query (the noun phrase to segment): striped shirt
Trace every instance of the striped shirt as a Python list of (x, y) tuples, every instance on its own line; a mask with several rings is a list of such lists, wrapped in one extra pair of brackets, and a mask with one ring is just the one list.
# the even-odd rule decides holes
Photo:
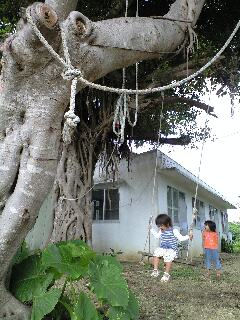
[(160, 248), (172, 249), (177, 252), (178, 251), (177, 247), (178, 245), (178, 241), (184, 241), (189, 239), (189, 236), (187, 235), (185, 236), (181, 235), (177, 229), (171, 227), (163, 231), (160, 229), (157, 233), (154, 229), (150, 229), (151, 232), (154, 237), (160, 239)]
[(163, 231), (162, 232), (160, 238), (160, 248), (169, 249), (174, 249), (172, 250), (177, 251), (178, 243), (177, 239), (174, 235), (173, 232), (173, 228), (169, 228)]

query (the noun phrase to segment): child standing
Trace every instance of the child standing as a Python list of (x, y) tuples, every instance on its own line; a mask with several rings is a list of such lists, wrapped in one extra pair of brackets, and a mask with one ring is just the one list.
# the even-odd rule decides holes
[(219, 243), (218, 234), (216, 231), (216, 223), (210, 220), (206, 220), (204, 224), (204, 230), (202, 234), (203, 246), (205, 257), (205, 265), (207, 269), (207, 275), (209, 278), (210, 274), (210, 272), (212, 261), (214, 265), (215, 265), (217, 277), (220, 278), (221, 272), (220, 274), (221, 269), (221, 265), (219, 257), (219, 252), (218, 247), (219, 249)]
[(151, 275), (153, 277), (158, 277), (159, 273), (158, 269), (160, 261), (160, 257), (164, 257), (163, 258), (165, 265), (165, 271), (161, 279), (161, 282), (166, 282), (170, 280), (170, 275), (169, 273), (171, 269), (173, 260), (178, 256), (178, 250), (177, 246), (179, 241), (192, 240), (192, 234), (184, 236), (180, 234), (177, 229), (173, 228), (171, 218), (166, 214), (161, 214), (156, 217), (155, 222), (160, 231), (156, 232), (150, 225), (150, 231), (154, 237), (160, 239), (160, 246), (155, 249), (153, 256), (153, 263), (154, 269)]

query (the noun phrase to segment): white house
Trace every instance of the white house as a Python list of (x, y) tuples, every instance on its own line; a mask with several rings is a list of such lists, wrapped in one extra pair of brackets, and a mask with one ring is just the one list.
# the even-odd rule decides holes
[[(199, 256), (202, 252), (201, 241), (201, 230), (205, 220), (215, 220), (217, 227), (217, 231), (221, 239), (223, 237), (227, 238), (228, 230), (228, 226), (227, 209), (236, 208), (225, 199), (220, 194), (163, 153), (159, 151), (155, 150), (140, 154), (133, 154), (129, 171), (127, 160), (120, 161), (118, 178), (114, 182), (107, 180), (105, 176), (99, 174), (99, 170), (96, 170), (94, 178), (95, 186), (93, 193), (93, 245), (95, 250), (101, 252), (108, 252), (111, 248), (115, 251), (122, 251), (125, 258), (132, 259), (139, 258), (138, 251), (143, 251), (148, 230), (149, 218), (152, 214), (154, 218), (160, 213), (167, 213), (171, 216), (174, 226), (178, 227), (182, 234), (186, 234), (193, 221), (192, 211), (194, 202), (194, 199), (197, 183), (198, 187), (196, 206), (198, 210), (197, 217), (194, 226), (194, 238), (191, 246), (192, 256)], [(157, 243), (155, 239), (151, 239), (151, 250), (153, 250)]]

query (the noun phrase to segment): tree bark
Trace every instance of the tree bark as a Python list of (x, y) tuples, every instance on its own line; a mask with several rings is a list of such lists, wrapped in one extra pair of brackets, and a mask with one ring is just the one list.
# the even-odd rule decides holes
[[(61, 136), (61, 125), (70, 94), (70, 83), (61, 77), (62, 67), (49, 53), (34, 33), (30, 25), (25, 21), (19, 28), (17, 33), (12, 36), (5, 42), (3, 55), (0, 89), (0, 186), (1, 206), (2, 210), (0, 218), (0, 318), (13, 319), (28, 319), (30, 311), (9, 294), (5, 286), (6, 276), (15, 252), (34, 224), (41, 204), (52, 187), (54, 179), (56, 174)], [(60, 21), (69, 15), (64, 22), (64, 26), (73, 65), (82, 71), (86, 79), (93, 81), (112, 71), (134, 63), (140, 60), (153, 58), (159, 56), (157, 52), (174, 51), (184, 41), (187, 24), (144, 18), (120, 18), (93, 23), (81, 14), (76, 12), (67, 13), (74, 8), (76, 1), (48, 1), (50, 4), (57, 10), (57, 15), (50, 6), (41, 3), (37, 3), (31, 6), (31, 14), (41, 32), (50, 44), (61, 54), (61, 44), (57, 19), (58, 14)], [(169, 11), (168, 16), (184, 19), (192, 18), (196, 20), (200, 13), (204, 0), (176, 0)], [(78, 90), (84, 87), (81, 83)]]

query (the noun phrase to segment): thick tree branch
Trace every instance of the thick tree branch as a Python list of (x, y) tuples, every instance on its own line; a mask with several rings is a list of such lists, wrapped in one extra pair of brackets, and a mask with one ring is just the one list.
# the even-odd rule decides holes
[(46, 4), (52, 7), (58, 16), (59, 20), (62, 21), (65, 19), (66, 19), (70, 12), (76, 10), (78, 0), (46, 0), (45, 3)]
[[(132, 64), (140, 60), (160, 57), (162, 52), (173, 52), (181, 45), (185, 38), (185, 33), (187, 29), (187, 24), (176, 22), (146, 18), (120, 18), (96, 22), (92, 22), (79, 13), (72, 12), (65, 24), (66, 30), (69, 36), (68, 41), (69, 48), (72, 53), (72, 58), (75, 66), (78, 66), (84, 73), (85, 77), (93, 81), (112, 71)], [(185, 0), (177, 0), (172, 6), (167, 16), (186, 19), (188, 18), (188, 7)], [(194, 12), (199, 16), (204, 0), (199, 0), (195, 5)], [(82, 31), (85, 25), (86, 34), (81, 33), (80, 38), (77, 29), (80, 27)], [(85, 63), (88, 61), (95, 61), (95, 63)]]

